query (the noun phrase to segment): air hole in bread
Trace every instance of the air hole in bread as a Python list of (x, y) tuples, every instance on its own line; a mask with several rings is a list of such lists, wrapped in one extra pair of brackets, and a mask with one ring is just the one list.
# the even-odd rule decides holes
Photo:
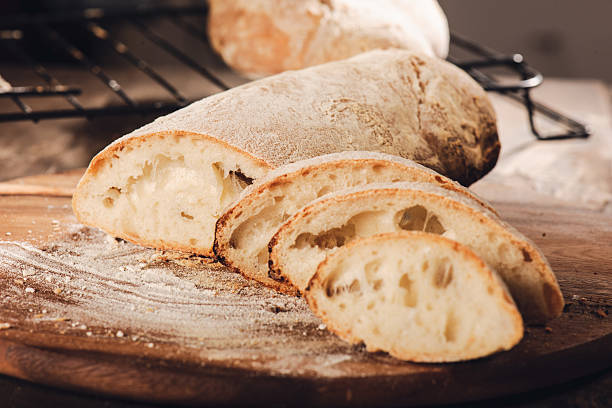
[(429, 268), (429, 261), (427, 260), (425, 260), (422, 265), (421, 268), (422, 272), (427, 272), (427, 271)]
[(417, 205), (399, 212), (395, 216), (399, 218), (398, 224), (401, 229), (407, 230), (422, 231), (424, 227), (427, 216), (427, 211), (424, 206)]
[(446, 342), (453, 342), (456, 340), (457, 336), (458, 322), (453, 310), (450, 310), (447, 315), (447, 318), (445, 326), (444, 335)]
[(355, 224), (346, 224), (346, 225), (328, 230), (315, 235), (310, 233), (303, 233), (298, 236), (292, 248), (302, 249), (308, 247), (314, 247), (316, 246), (322, 249), (331, 249), (342, 246), (349, 242), (353, 238), (355, 237)]
[[(236, 249), (242, 249), (245, 244), (248, 245), (247, 235), (260, 230), (270, 223), (279, 223), (278, 216), (276, 212), (276, 207), (272, 206), (264, 207), (264, 208), (254, 215), (248, 218), (235, 229), (230, 237), (229, 242), (230, 247)], [(266, 256), (265, 264), (267, 264), (267, 255)], [(267, 254), (267, 247), (265, 247), (266, 253)], [(287, 215), (283, 214), (283, 218)], [(265, 246), (265, 243), (261, 243)]]
[(253, 179), (248, 177), (241, 172), (240, 169), (232, 170), (227, 170), (221, 162), (214, 162), (212, 165), (212, 169), (217, 179), (218, 184), (221, 186), (220, 205), (221, 209), (230, 203), (245, 188), (253, 183)]
[(407, 209), (397, 212), (394, 217), (399, 228), (404, 230), (415, 231), (423, 231), (441, 235), (445, 233), (446, 231), (439, 219), (437, 215), (429, 213), (426, 208), (420, 205), (416, 205)]
[(418, 302), (418, 294), (414, 286), (414, 281), (410, 279), (407, 273), (404, 273), (401, 277), (399, 281), (399, 285), (405, 292), (403, 298), (403, 302), (405, 306), (410, 307), (415, 307)]
[(103, 200), (103, 205), (107, 208), (112, 208), (114, 204), (114, 199), (110, 197), (105, 197)]
[(441, 223), (439, 221), (437, 216), (436, 215), (432, 215), (427, 221), (425, 228), (425, 232), (427, 232), (442, 235), (445, 231), (445, 230)]
[(341, 295), (346, 293), (355, 294), (361, 294), (361, 282), (357, 279), (353, 279), (350, 284), (344, 283), (340, 283), (342, 271), (338, 269), (335, 273), (331, 274), (324, 284), (326, 296), (331, 298), (335, 296)]
[(448, 259), (443, 259), (438, 265), (436, 270), (433, 276), (433, 284), (435, 288), (441, 289), (445, 289), (452, 282), (453, 276), (453, 266)]
[(117, 187), (111, 187), (106, 191), (106, 196), (103, 200), (103, 205), (107, 208), (112, 208), (116, 199), (120, 196), (121, 192), (121, 189)]
[(190, 239), (189, 240), (190, 245), (195, 246), (197, 243), (197, 239), (192, 238)]
[(370, 301), (372, 302), (369, 302), (367, 306), (367, 310), (373, 310), (375, 306), (375, 302), (374, 301)]
[(193, 220), (194, 218), (194, 217), (182, 211), (181, 210), (180, 216), (184, 218), (189, 220)]

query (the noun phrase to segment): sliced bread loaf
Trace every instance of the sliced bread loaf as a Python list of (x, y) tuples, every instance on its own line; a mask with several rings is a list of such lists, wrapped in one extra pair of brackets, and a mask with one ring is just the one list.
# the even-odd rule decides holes
[(399, 359), (423, 362), (450, 362), (477, 358), (511, 348), (519, 342), (523, 334), (522, 319), (503, 282), (474, 252), (465, 246), (438, 235), (420, 232), (395, 232), (355, 240), (331, 254), (320, 264), (305, 293), (310, 307), (325, 323), (328, 329), (350, 343), (365, 343), (368, 351), (385, 351)]
[(354, 239), (387, 232), (406, 230), (424, 231), (445, 236), (469, 247), (489, 265), (497, 271), (508, 286), (526, 321), (533, 322), (543, 322), (560, 315), (563, 307), (563, 299), (556, 279), (544, 256), (531, 241), (502, 221), (493, 213), (466, 196), (428, 183), (400, 183), (372, 184), (328, 194), (312, 202), (288, 219), (270, 241), (270, 277), (287, 280), (303, 291), (314, 274), (318, 265), (330, 253)]
[(490, 206), (461, 185), (413, 161), (396, 156), (374, 152), (353, 151), (353, 152), (334, 153), (300, 161), (276, 168), (244, 190), (239, 197), (225, 212), (217, 222), (214, 249), (217, 256), (224, 264), (240, 271), (244, 276), (254, 279), (283, 292), (294, 293), (296, 288), (288, 283), (271, 279), (268, 275), (268, 243), (283, 222), (305, 205), (323, 195), (332, 192), (360, 185), (378, 182), (417, 181), (433, 183), (471, 198), (492, 211)]
[(73, 209), (80, 222), (103, 229), (113, 235), (144, 245), (165, 249), (177, 249), (212, 256), (215, 224), (224, 207), (236, 198), (244, 187), (273, 168), (287, 163), (328, 153), (351, 150), (369, 150), (386, 152), (415, 160), (465, 184), (469, 184), (487, 173), (495, 164), (499, 150), (493, 110), (484, 92), (467, 74), (451, 64), (405, 51), (371, 51), (353, 58), (267, 78), (209, 97), (157, 120), (114, 142), (93, 158), (73, 197)]

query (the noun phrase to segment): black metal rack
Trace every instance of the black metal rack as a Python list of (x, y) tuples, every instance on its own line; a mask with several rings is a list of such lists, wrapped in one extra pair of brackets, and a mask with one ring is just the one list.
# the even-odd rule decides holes
[[(150, 24), (151, 19), (165, 19), (191, 37), (207, 44), (208, 40), (203, 26), (192, 23), (189, 18), (197, 17), (203, 22), (207, 11), (205, 7), (189, 7), (185, 8), (163, 8), (132, 10), (87, 9), (69, 12), (4, 16), (0, 17), (0, 49), (28, 67), (47, 84), (43, 86), (10, 86), (0, 83), (0, 98), (9, 98), (20, 110), (15, 112), (0, 112), (0, 122), (27, 120), (36, 122), (43, 119), (78, 117), (92, 118), (96, 116), (129, 114), (168, 113), (192, 102), (169, 79), (157, 72), (155, 68), (114, 35), (106, 26), (111, 23), (121, 22), (130, 25), (137, 30), (152, 44), (221, 90), (230, 88), (207, 67), (183, 51), (169, 39), (159, 34)], [(465, 70), (488, 91), (500, 93), (522, 103), (526, 108), (532, 132), (539, 140), (552, 140), (589, 137), (589, 131), (585, 126), (533, 100), (530, 95), (530, 90), (539, 85), (543, 78), (541, 74), (526, 64), (520, 54), (504, 55), (474, 43), (454, 33), (451, 37), (451, 44), (470, 57), (460, 59), (451, 54), (448, 60)], [(66, 25), (79, 25), (90, 39), (106, 43), (134, 69), (139, 70), (168, 92), (170, 98), (153, 102), (139, 101), (129, 96), (119, 82), (106, 73), (103, 67), (105, 61), (97, 61), (60, 33), (61, 27)], [(122, 101), (122, 105), (114, 106), (84, 107), (77, 97), (85, 93), (79, 84), (61, 84), (41, 62), (39, 56), (31, 54), (22, 43), (25, 34), (36, 37), (45, 42), (56, 52), (63, 54), (97, 78)], [(72, 108), (36, 110), (23, 101), (24, 97), (64, 98)], [(545, 136), (537, 128), (534, 119), (536, 115), (543, 115), (565, 128), (566, 132)], [(510, 84), (504, 84), (487, 70), (503, 67), (520, 79)]]

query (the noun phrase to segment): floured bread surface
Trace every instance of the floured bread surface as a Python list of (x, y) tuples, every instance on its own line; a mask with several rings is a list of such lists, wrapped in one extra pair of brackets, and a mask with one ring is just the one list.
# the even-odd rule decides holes
[(401, 231), (423, 231), (440, 235), (456, 241), (469, 247), (499, 274), (508, 286), (526, 321), (535, 323), (544, 322), (559, 315), (563, 308), (563, 299), (556, 279), (544, 256), (527, 238), (503, 222), (494, 214), (467, 197), (432, 184), (403, 182), (405, 183), (371, 184), (326, 195), (304, 207), (285, 222), (270, 242), (270, 277), (287, 280), (303, 292), (319, 264), (329, 254), (356, 238), (366, 237), (381, 233)]
[(369, 351), (385, 351), (400, 359), (422, 362), (449, 362), (477, 358), (511, 348), (519, 342), (523, 334), (523, 326), (521, 317), (501, 278), (467, 247), (434, 234), (419, 232), (397, 232), (356, 240), (336, 251), (320, 264), (305, 293), (311, 309), (324, 320), (328, 328), (342, 338), (352, 343), (364, 343)]
[(128, 143), (116, 144), (97, 155), (92, 161), (73, 197), (73, 210), (81, 222), (98, 227), (111, 234), (146, 246), (179, 249), (213, 257), (211, 248), (214, 237), (214, 225), (223, 208), (233, 201), (252, 180), (264, 174), (268, 168), (266, 164), (213, 139), (194, 134), (174, 132), (161, 133), (133, 139)]
[(287, 219), (305, 205), (325, 194), (355, 186), (377, 182), (417, 181), (433, 183), (476, 200), (482, 205), (491, 210), (491, 206), (457, 183), (433, 171), (410, 160), (381, 153), (360, 151), (335, 153), (293, 163), (275, 169), (242, 192), (238, 200), (232, 204), (217, 222), (215, 238), (215, 253), (225, 264), (239, 270), (245, 276), (260, 281), (266, 285), (288, 293), (295, 293), (295, 286), (272, 279), (268, 275), (268, 243), (274, 234)]
[(445, 15), (436, 0), (326, 0), (296, 0), (289, 2), (281, 0), (211, 0), (208, 21), (208, 31), (212, 46), (231, 67), (250, 76), (262, 76), (348, 58), (368, 50), (396, 48), (417, 51), (430, 56), (446, 57), (449, 45), (449, 30)]

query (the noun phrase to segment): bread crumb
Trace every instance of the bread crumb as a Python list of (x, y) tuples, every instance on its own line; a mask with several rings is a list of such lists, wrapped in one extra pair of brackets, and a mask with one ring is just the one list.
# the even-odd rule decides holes
[(147, 342), (146, 347), (151, 348), (155, 347), (154, 346), (154, 344), (152, 343), (148, 343)]
[(606, 318), (607, 316), (607, 314), (605, 310), (601, 308), (600, 308), (596, 310), (596, 314), (601, 318)]
[(62, 289), (60, 288), (56, 288), (52, 291), (57, 295), (59, 295), (62, 291)]
[(326, 329), (326, 325), (324, 324), (320, 324), (318, 327), (319, 330), (324, 330)]
[(6, 232), (5, 234), (6, 236), (10, 236), (13, 234), (10, 232)]
[(116, 337), (120, 338), (124, 337), (124, 333), (120, 330), (116, 332)]
[(27, 287), (25, 290), (26, 293), (34, 293), (35, 291), (35, 289), (31, 287)]
[(8, 329), (12, 327), (10, 323), (0, 323), (0, 330), (4, 330)]
[(553, 329), (551, 327), (547, 326), (546, 325), (545, 330), (547, 333), (552, 333), (553, 331)]
[(89, 332), (86, 332), (86, 336), (90, 337), (90, 335), (91, 337), (93, 333), (91, 331), (87, 331)]

